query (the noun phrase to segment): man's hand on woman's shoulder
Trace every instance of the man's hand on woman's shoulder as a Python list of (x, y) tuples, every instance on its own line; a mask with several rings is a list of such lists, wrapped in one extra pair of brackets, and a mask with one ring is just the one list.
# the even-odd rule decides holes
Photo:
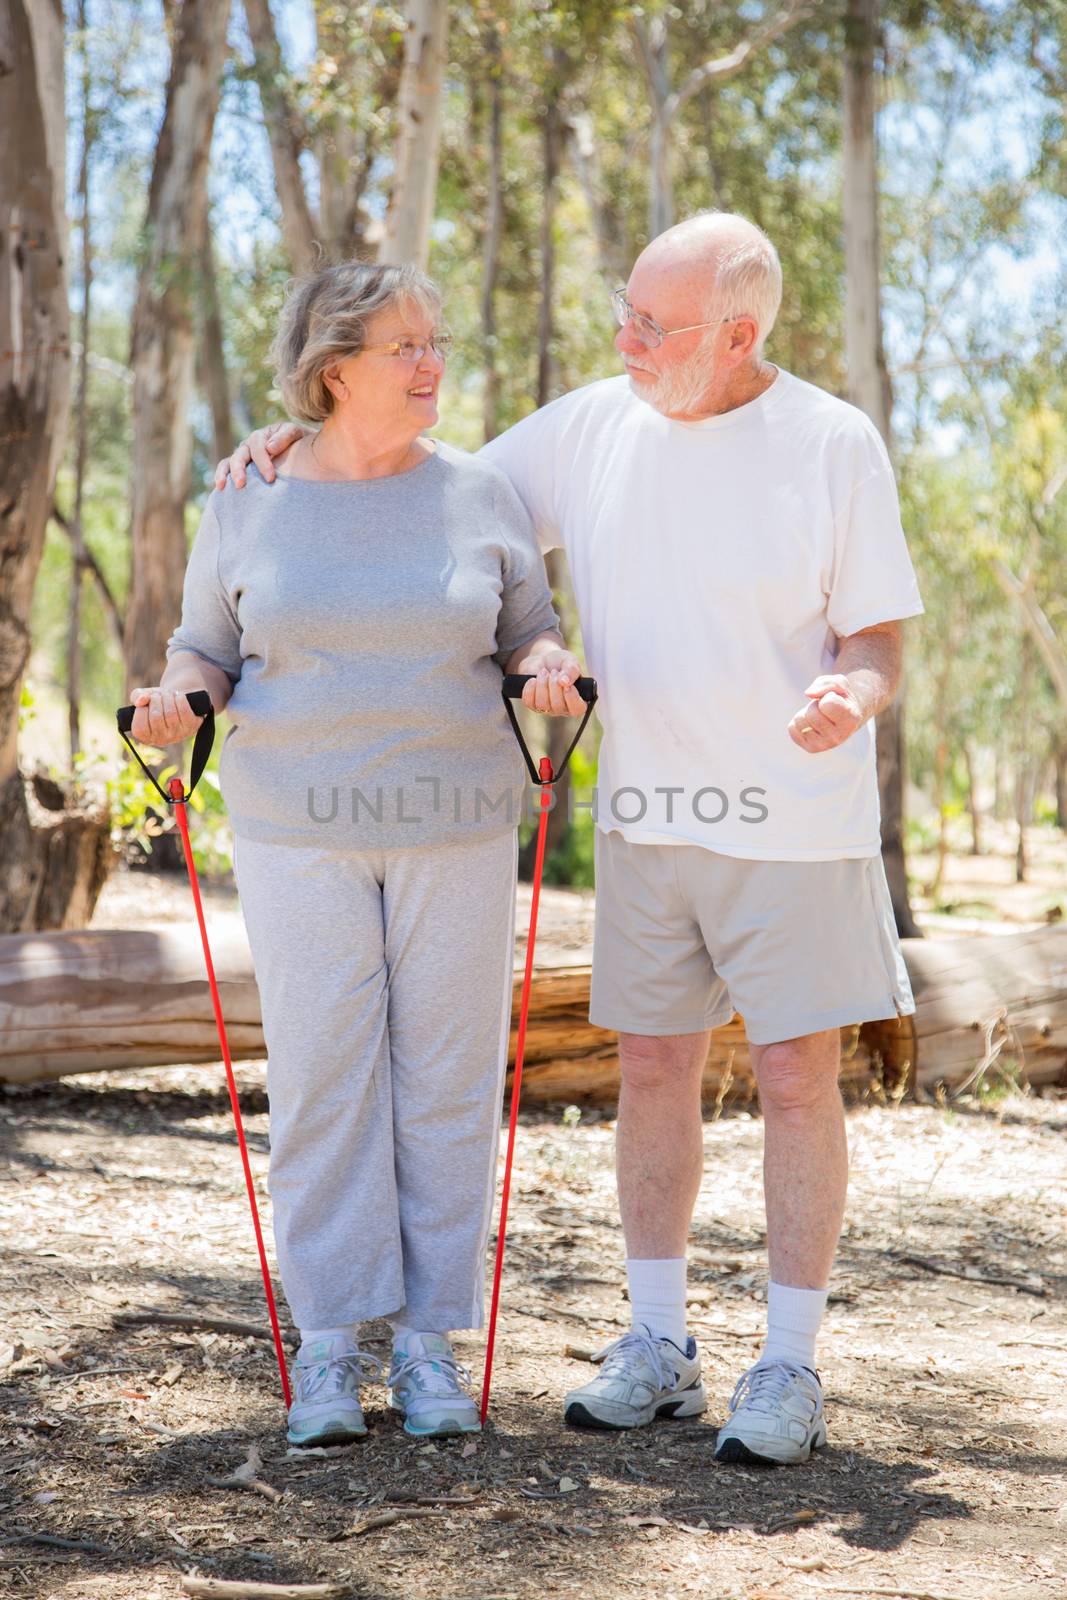
[(220, 461), (215, 469), (215, 487), (221, 491), (225, 489), (228, 476), (236, 489), (243, 488), (246, 482), (246, 467), (252, 461), (266, 482), (274, 482), (275, 474), (272, 459), (282, 454), (309, 431), (295, 422), (282, 422), (255, 430), (237, 446), (231, 456)]

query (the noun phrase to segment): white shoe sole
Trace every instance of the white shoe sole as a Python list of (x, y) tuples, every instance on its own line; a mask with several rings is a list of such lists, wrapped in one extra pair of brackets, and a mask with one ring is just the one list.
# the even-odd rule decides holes
[(722, 1430), (715, 1452), (715, 1459), (723, 1463), (762, 1466), (776, 1466), (798, 1464), (808, 1461), (814, 1452), (824, 1447), (827, 1441), (827, 1429), (824, 1421), (821, 1417), (814, 1425), (807, 1441), (802, 1445), (784, 1441), (776, 1436), (752, 1432), (745, 1437)]
[(675, 1419), (687, 1418), (703, 1414), (707, 1408), (706, 1394), (701, 1381), (694, 1386), (683, 1390), (669, 1391), (643, 1409), (623, 1406), (613, 1402), (597, 1400), (594, 1396), (576, 1394), (565, 1401), (564, 1420), (569, 1426), (620, 1431), (648, 1425), (658, 1418)]
[(435, 1423), (413, 1421), (408, 1418), (405, 1406), (401, 1400), (394, 1398), (390, 1391), (389, 1400), (389, 1407), (404, 1417), (404, 1431), (412, 1437), (423, 1438), (458, 1436), (462, 1434), (480, 1433), (482, 1429), (476, 1410), (467, 1413), (466, 1417), (458, 1415), (444, 1416)]
[(315, 1448), (329, 1446), (342, 1446), (367, 1437), (368, 1429), (362, 1415), (339, 1413), (335, 1411), (327, 1411), (320, 1420), (309, 1420), (303, 1430), (294, 1433), (291, 1427), (287, 1430), (287, 1443), (293, 1448)]

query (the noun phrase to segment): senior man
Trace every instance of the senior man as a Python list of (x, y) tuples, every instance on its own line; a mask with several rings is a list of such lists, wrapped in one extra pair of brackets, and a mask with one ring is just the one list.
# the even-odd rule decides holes
[[(686, 1244), (703, 1168), (701, 1081), (711, 1029), (742, 1012), (764, 1119), (764, 1178), (770, 1275), (765, 1348), (737, 1385), (715, 1450), (718, 1460), (779, 1464), (803, 1461), (827, 1439), (815, 1353), (847, 1186), (847, 1137), (838, 1081), (841, 1025), (913, 1011), (880, 854), (873, 718), (895, 695), (900, 676), (902, 619), (922, 612), (885, 445), (864, 413), (763, 360), (781, 298), (781, 269), (771, 240), (743, 217), (708, 212), (675, 226), (648, 245), (614, 299), (626, 375), (589, 385), (544, 407), (486, 446), (484, 453), (507, 473), (533, 518), (543, 549), (566, 549), (590, 668), (599, 681), (602, 735), (596, 805), (597, 907), (590, 1020), (619, 1033), (621, 1084), (617, 1130), (617, 1176), (633, 1329), (602, 1351), (598, 1376), (565, 1397), (570, 1424), (623, 1429), (707, 1409), (697, 1346), (686, 1330)], [(250, 456), (263, 472), (296, 435), (287, 427), (242, 445), (227, 465), (239, 481)], [(528, 695), (540, 709), (562, 709), (558, 675), (544, 673)]]

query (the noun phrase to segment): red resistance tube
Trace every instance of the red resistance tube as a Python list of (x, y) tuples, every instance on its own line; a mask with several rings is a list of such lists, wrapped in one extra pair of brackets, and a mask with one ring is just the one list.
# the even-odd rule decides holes
[(169, 788), (179, 829), (202, 942), (215, 1018), (226, 1074), (231, 1106), (243, 1167), (284, 1400), (287, 1411), (292, 1401), (287, 1368), (255, 1194), (253, 1180), (216, 978), (208, 940), (198, 880), (190, 840), (184, 787), (181, 779), (175, 777), (170, 781)]
[(541, 787), (541, 805), (532, 888), (530, 923), (518, 1029), (504, 1175), (484, 1373), (480, 1416), (484, 1426), (488, 1412), (496, 1328), (498, 1313), (512, 1169), (519, 1107), (541, 883), (547, 833), (547, 821), (551, 809), (553, 770), (549, 757), (542, 757), (539, 764)]

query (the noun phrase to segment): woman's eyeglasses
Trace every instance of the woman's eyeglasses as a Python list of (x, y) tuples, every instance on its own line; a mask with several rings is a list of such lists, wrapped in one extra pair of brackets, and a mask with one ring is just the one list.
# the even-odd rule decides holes
[(409, 339), (398, 340), (375, 347), (366, 347), (360, 353), (381, 353), (409, 362), (417, 363), (423, 359), (428, 348), (432, 348), (441, 359), (446, 359), (454, 344), (454, 337), (449, 331), (439, 331), (425, 341), (417, 341)]

